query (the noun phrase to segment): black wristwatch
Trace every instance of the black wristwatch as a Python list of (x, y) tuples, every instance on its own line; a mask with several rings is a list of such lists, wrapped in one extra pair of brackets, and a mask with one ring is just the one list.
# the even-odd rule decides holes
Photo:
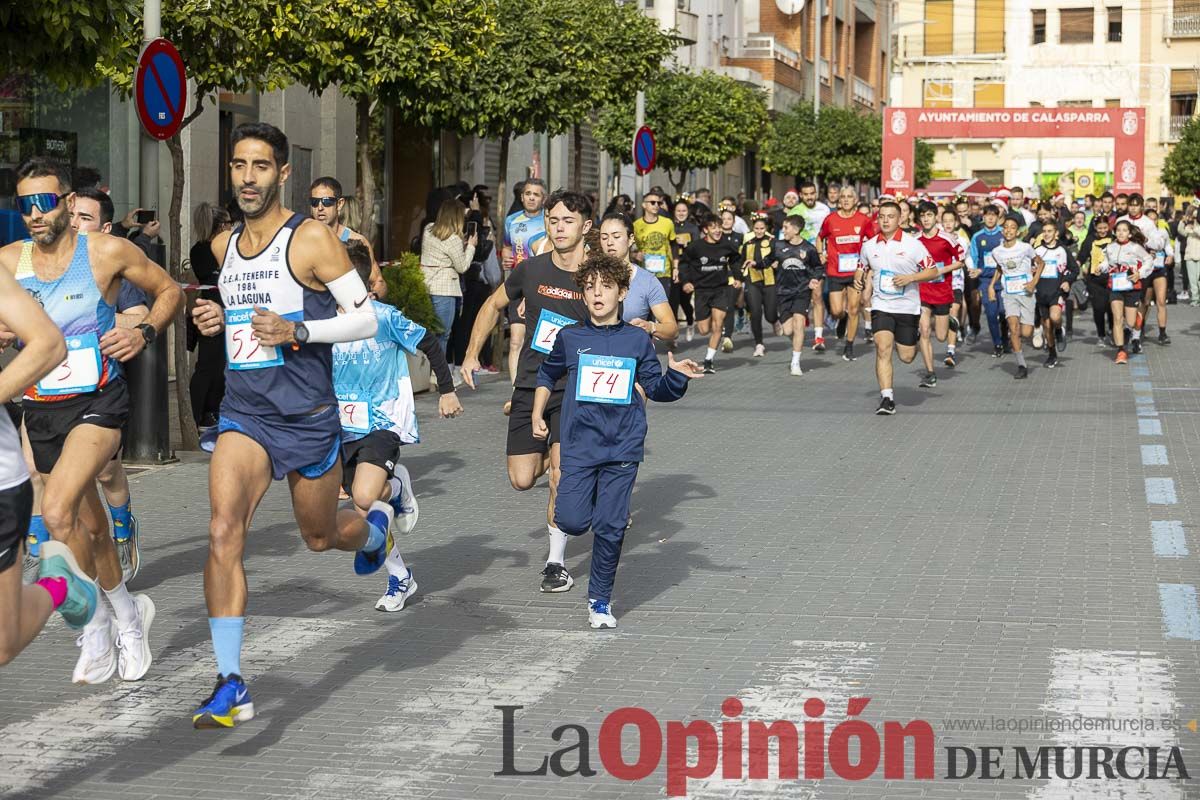
[(136, 329), (140, 331), (144, 340), (146, 345), (149, 346), (155, 342), (157, 335), (156, 329), (150, 324), (143, 323), (136, 326)]
[(299, 344), (306, 344), (309, 339), (309, 331), (302, 321), (295, 324), (294, 331), (294, 339)]

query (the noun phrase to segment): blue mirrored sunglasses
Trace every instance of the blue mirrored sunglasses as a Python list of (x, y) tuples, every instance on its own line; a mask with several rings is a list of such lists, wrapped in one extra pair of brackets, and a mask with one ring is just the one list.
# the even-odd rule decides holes
[(34, 208), (43, 214), (53, 211), (63, 199), (71, 193), (56, 194), (52, 193), (38, 193), (26, 195), (18, 195), (16, 199), (19, 213), (25, 216), (31, 215)]

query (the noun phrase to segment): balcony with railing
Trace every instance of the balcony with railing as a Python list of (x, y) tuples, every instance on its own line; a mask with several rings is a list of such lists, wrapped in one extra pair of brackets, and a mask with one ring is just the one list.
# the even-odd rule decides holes
[(697, 43), (699, 38), (699, 18), (696, 14), (680, 9), (676, 13), (675, 26), (679, 36), (686, 45), (692, 45)]
[(1172, 115), (1164, 119), (1165, 125), (1164, 137), (1167, 142), (1177, 142), (1181, 139), (1183, 130), (1186, 125), (1193, 117), (1190, 115)]
[(874, 87), (869, 83), (856, 76), (853, 79), (852, 93), (854, 101), (870, 108), (874, 108), (876, 103)]
[(788, 65), (797, 70), (800, 70), (800, 56), (798, 52), (781, 44), (771, 34), (753, 34), (742, 39), (735, 43), (731, 57), (741, 59), (756, 59), (775, 60)]
[(1200, 37), (1200, 8), (1188, 8), (1185, 12), (1177, 8), (1174, 12), (1167, 14), (1164, 19), (1165, 25), (1165, 35), (1169, 38), (1193, 38)]

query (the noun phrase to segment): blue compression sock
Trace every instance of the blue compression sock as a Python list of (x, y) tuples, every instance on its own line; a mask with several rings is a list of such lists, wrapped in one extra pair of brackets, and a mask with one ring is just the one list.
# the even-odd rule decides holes
[(113, 533), (114, 539), (122, 540), (130, 535), (131, 518), (130, 503), (128, 500), (125, 504), (119, 506), (109, 505), (108, 506), (114, 527)]
[(368, 513), (366, 519), (369, 531), (368, 538), (362, 549), (363, 551), (368, 552), (376, 550), (381, 547), (386, 543), (386, 530), (388, 526), (386, 515), (378, 511), (373, 511)]
[(244, 617), (209, 617), (209, 623), (211, 636), (219, 674), (226, 677), (235, 674), (241, 675), (240, 660), (240, 653), (243, 639)]

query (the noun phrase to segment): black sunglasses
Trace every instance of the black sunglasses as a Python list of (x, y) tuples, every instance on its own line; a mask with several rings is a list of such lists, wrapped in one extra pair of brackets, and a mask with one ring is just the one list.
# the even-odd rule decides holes
[(334, 197), (310, 197), (310, 203), (311, 207), (315, 208), (319, 206), (323, 206), (327, 208), (334, 207), (340, 198)]
[(63, 199), (69, 196), (70, 192), (59, 194), (49, 193), (37, 193), (26, 195), (18, 195), (16, 199), (19, 212), (24, 216), (30, 216), (34, 208), (43, 214), (47, 214), (55, 209)]

